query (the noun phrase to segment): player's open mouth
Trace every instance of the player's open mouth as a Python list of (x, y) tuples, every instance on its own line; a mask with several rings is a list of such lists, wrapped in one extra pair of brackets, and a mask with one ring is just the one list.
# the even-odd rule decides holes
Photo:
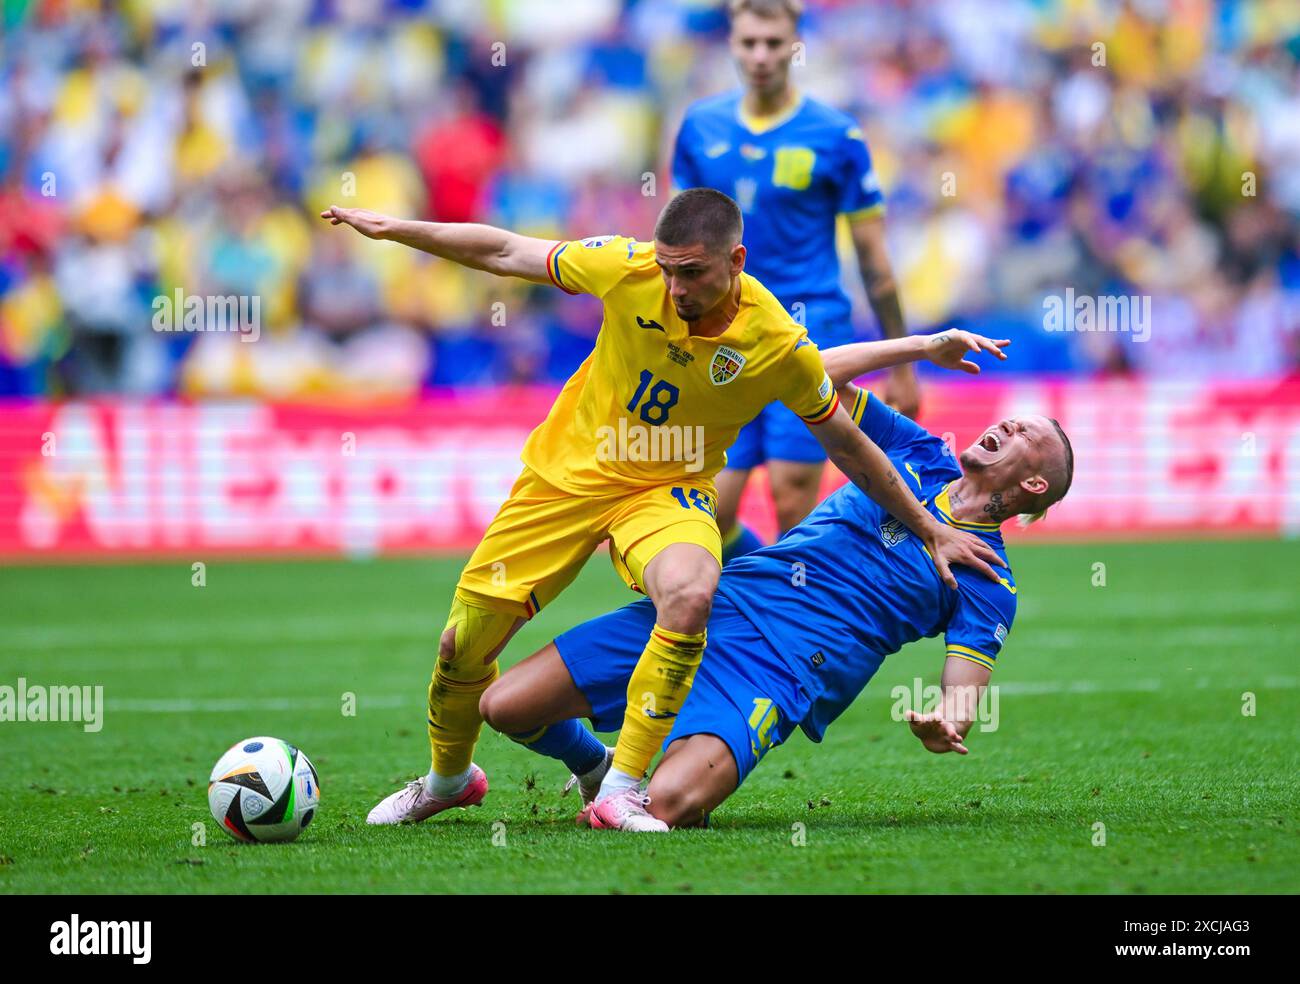
[(980, 447), (989, 452), (994, 454), (1001, 450), (1002, 444), (1001, 437), (994, 431), (990, 431), (981, 438), (978, 443)]

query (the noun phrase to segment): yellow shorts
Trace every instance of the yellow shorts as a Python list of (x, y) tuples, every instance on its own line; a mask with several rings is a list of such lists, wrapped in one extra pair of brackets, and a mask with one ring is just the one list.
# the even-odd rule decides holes
[(716, 520), (716, 490), (710, 480), (682, 480), (679, 484), (584, 495), (567, 492), (549, 484), (531, 469), (525, 467), (461, 574), (457, 589), (488, 607), (531, 618), (570, 584), (597, 546), (608, 538), (611, 558), (616, 571), (632, 589), (641, 592), (645, 567), (659, 551), (674, 543), (694, 543), (711, 552), (721, 566), (721, 539)]

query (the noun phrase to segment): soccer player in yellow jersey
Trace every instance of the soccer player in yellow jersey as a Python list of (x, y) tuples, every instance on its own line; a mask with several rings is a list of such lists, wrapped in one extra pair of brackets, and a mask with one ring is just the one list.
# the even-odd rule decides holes
[[(565, 385), (548, 416), (531, 434), (522, 453), (524, 469), (460, 576), (427, 696), (432, 770), (376, 805), (367, 821), (382, 824), (418, 821), (454, 806), (478, 805), (487, 791), (486, 775), (471, 759), (481, 726), (479, 698), (498, 675), (496, 659), (513, 633), (569, 585), (597, 545), (608, 539), (613, 563), (627, 584), (653, 600), (657, 618), (629, 684), (627, 710), (617, 746), (593, 808), (603, 829), (659, 829), (644, 807), (639, 785), (690, 689), (705, 648), (705, 630), (721, 569), (714, 480), (740, 427), (775, 398), (800, 415), (844, 474), (919, 537), (946, 583), (957, 586), (949, 565), (966, 564), (996, 580), (997, 554), (976, 538), (937, 522), (916, 500), (893, 466), (841, 408), (816, 345), (759, 282), (743, 273), (742, 218), (736, 203), (720, 192), (696, 187), (674, 197), (659, 216), (653, 244), (616, 236), (552, 243), (484, 225), (402, 221), (365, 210), (330, 207), (321, 217), (376, 239), (396, 241), (472, 268), (594, 295), (603, 301), (604, 319), (593, 352)], [(513, 738), (540, 749), (569, 739), (544, 731)]]

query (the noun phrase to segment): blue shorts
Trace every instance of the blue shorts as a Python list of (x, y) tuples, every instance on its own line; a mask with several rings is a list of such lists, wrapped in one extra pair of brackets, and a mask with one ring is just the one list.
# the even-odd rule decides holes
[[(826, 455), (820, 443), (804, 421), (779, 402), (772, 402), (741, 430), (732, 446), (728, 449), (726, 467), (741, 470), (752, 469), (770, 460), (777, 460), (807, 463), (824, 463)], [(849, 304), (839, 301), (808, 302), (804, 312), (804, 321), (811, 339), (822, 349), (850, 343), (853, 339)]]
[[(712, 734), (728, 745), (736, 761), (739, 786), (770, 748), (785, 741), (809, 710), (809, 702), (796, 677), (747, 620), (724, 595), (717, 594), (708, 625), (708, 642), (691, 691), (664, 745), (698, 734)], [(584, 623), (556, 637), (555, 644), (574, 681), (592, 707), (591, 725), (598, 731), (614, 731), (622, 727), (629, 682), (657, 618), (652, 600), (644, 599)]]

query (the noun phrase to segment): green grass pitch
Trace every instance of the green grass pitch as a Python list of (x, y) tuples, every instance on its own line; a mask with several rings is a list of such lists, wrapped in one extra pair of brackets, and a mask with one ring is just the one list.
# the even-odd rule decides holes
[[(773, 752), (706, 829), (651, 839), (577, 830), (574, 800), (560, 798), (564, 769), (487, 732), (476, 756), (493, 785), (485, 805), (408, 828), (367, 829), (363, 818), (374, 801), (428, 766), (422, 708), (433, 648), (459, 567), (457, 559), (242, 563), (209, 561), (205, 587), (192, 587), (190, 563), (0, 569), (0, 684), (102, 684), (108, 705), (102, 732), (89, 735), (76, 723), (0, 723), (0, 892), (847, 892), (1294, 892), (1300, 889), (1300, 665), (1300, 581), (1294, 542), (1027, 545), (1011, 550), (1021, 594), (1019, 619), (993, 679), (1000, 687), (998, 729), (971, 733), (969, 757), (928, 754), (890, 714), (894, 685), (938, 681), (942, 640), (925, 640), (894, 656), (819, 748), (799, 735)], [(318, 817), (296, 844), (236, 845), (209, 818), (205, 793), (207, 773), (224, 748), (252, 734), (272, 734), (301, 745), (319, 768), (324, 796)], [(570, 590), (523, 630), (505, 656), (508, 665), (576, 622), (631, 599), (599, 556)], [(206, 824), (206, 845), (192, 843), (195, 823)], [(342, 713), (347, 693), (356, 695), (356, 715)], [(1092, 584), (1101, 563), (1106, 585)]]

